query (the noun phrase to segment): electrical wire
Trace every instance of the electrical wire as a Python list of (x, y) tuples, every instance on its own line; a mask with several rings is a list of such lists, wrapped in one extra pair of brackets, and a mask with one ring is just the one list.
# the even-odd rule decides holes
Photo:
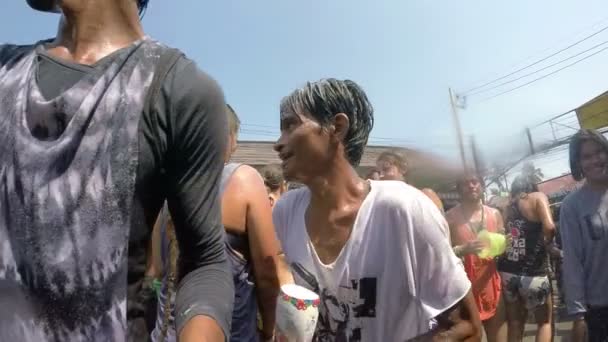
[(557, 73), (575, 65), (604, 51), (608, 49), (608, 46), (596, 52), (567, 65), (552, 72), (537, 78), (518, 86), (499, 93), (483, 99), (478, 102), (479, 103), (485, 102), (489, 100), (497, 97), (514, 91), (536, 82), (553, 75)]
[(462, 93), (466, 95), (472, 92), (485, 87), (496, 82), (500, 81), (529, 68), (545, 61), (589, 39), (607, 30), (608, 30), (608, 26), (604, 26), (604, 27), (597, 31), (579, 40), (574, 43), (551, 54), (534, 62), (505, 75), (490, 81), (478, 86), (472, 88)]
[(580, 52), (576, 54), (539, 69), (529, 73), (523, 75), (516, 78), (499, 84), (489, 88), (480, 90), (466, 95), (468, 96), (474, 96), (486, 92), (490, 91), (508, 84), (510, 84), (543, 71), (570, 60), (574, 58), (584, 54), (597, 48), (603, 45), (608, 44), (608, 41), (604, 41), (590, 48)]

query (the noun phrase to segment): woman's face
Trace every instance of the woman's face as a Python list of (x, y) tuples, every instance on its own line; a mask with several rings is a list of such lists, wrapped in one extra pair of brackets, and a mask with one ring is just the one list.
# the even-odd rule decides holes
[(608, 181), (608, 152), (601, 145), (594, 141), (585, 141), (581, 146), (580, 163), (582, 172), (587, 181), (596, 182), (604, 182)]

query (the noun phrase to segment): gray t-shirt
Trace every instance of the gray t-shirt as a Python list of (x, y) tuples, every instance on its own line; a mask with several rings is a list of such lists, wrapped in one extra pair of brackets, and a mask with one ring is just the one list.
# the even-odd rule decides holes
[(568, 312), (572, 314), (585, 312), (588, 306), (608, 306), (608, 274), (606, 264), (608, 260), (608, 191), (604, 191), (591, 189), (587, 184), (568, 195), (561, 206), (560, 217), (560, 225), (564, 256), (563, 264), (564, 284)]

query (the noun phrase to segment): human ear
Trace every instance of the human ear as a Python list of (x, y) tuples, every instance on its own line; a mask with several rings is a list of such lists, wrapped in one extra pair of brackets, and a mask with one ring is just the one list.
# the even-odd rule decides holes
[(344, 141), (347, 135), (350, 125), (350, 121), (347, 115), (343, 113), (339, 113), (334, 116), (332, 122), (330, 134), (338, 141)]

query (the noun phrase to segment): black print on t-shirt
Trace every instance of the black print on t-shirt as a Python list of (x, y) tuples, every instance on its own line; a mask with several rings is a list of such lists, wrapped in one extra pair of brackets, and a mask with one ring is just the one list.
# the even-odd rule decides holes
[(350, 284), (341, 286), (342, 290), (350, 293), (344, 298), (350, 298), (345, 302), (340, 302), (336, 295), (325, 288), (321, 289), (317, 280), (313, 274), (307, 270), (299, 263), (292, 263), (292, 269), (294, 270), (295, 276), (300, 278), (309, 288), (320, 296), (321, 303), (319, 309), (319, 316), (315, 334), (314, 341), (323, 342), (327, 341), (344, 342), (356, 342), (362, 340), (361, 323), (363, 318), (376, 318), (376, 311), (377, 278), (368, 278), (354, 279), (350, 280)]

